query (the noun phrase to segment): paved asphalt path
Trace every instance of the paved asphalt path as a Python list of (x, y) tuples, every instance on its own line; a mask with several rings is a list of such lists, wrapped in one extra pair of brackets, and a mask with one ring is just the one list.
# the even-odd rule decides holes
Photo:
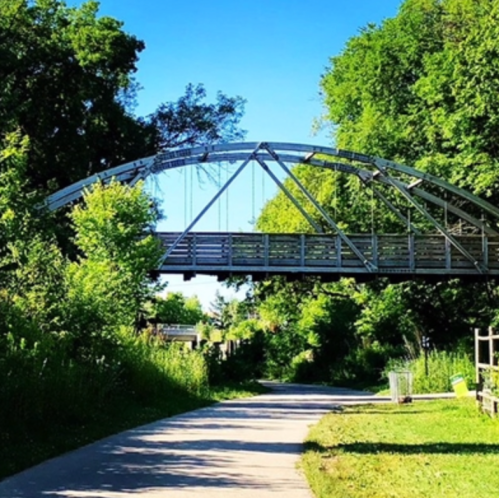
[(378, 401), (367, 393), (342, 389), (288, 384), (268, 383), (273, 392), (255, 397), (229, 401), (160, 421), (115, 435), (44, 463), (0, 482), (0, 498), (121, 498), (128, 497), (153, 498), (166, 497), (170, 498), (258, 497), (310, 498), (312, 495), (303, 477), (296, 468), (304, 439), (311, 424), (315, 423), (326, 413), (339, 405)]

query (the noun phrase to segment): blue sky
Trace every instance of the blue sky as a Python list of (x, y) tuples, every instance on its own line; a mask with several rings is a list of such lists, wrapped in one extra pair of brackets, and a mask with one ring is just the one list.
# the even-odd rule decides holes
[[(101, 0), (100, 14), (114, 17), (124, 22), (124, 29), (145, 42), (146, 48), (141, 54), (136, 77), (142, 88), (138, 98), (137, 115), (148, 115), (162, 102), (176, 100), (189, 83), (203, 83), (212, 99), (219, 90), (231, 96), (240, 95), (248, 101), (241, 127), (247, 131), (247, 139), (253, 141), (277, 141), (331, 145), (331, 138), (326, 130), (312, 137), (312, 122), (322, 114), (318, 83), (329, 65), (330, 57), (341, 53), (346, 41), (368, 23), (377, 23), (396, 14), (401, 0), (182, 0)], [(166, 219), (159, 228), (165, 230), (182, 230), (186, 219), (190, 221), (191, 212), (195, 215), (215, 192), (215, 186), (193, 184), (191, 189), (190, 174), (173, 172), (148, 185), (154, 193), (163, 197)], [(251, 230), (253, 188), (251, 169), (247, 170), (221, 201), (220, 210), (218, 205), (199, 223), (198, 230)], [(206, 308), (220, 285), (206, 277), (200, 277), (183, 283), (181, 277), (167, 278), (170, 291), (181, 291), (188, 295), (197, 294)], [(255, 208), (256, 212), (276, 191), (267, 179), (262, 193), (262, 177), (256, 171)], [(187, 181), (187, 204), (184, 196), (184, 181)], [(229, 205), (229, 217), (225, 212)]]

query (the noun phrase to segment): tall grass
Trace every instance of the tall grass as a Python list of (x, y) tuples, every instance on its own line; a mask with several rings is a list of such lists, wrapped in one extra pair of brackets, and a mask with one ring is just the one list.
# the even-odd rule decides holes
[(9, 354), (2, 358), (0, 369), (0, 425), (3, 429), (15, 427), (27, 430), (46, 421), (61, 423), (74, 422), (84, 420), (90, 409), (101, 407), (115, 388), (115, 380), (108, 370), (97, 364), (81, 364), (64, 358), (62, 354), (54, 354), (49, 357), (43, 358), (36, 355)]
[(127, 376), (127, 383), (136, 395), (143, 398), (162, 396), (168, 391), (181, 391), (196, 396), (203, 396), (207, 394), (209, 388), (208, 377), (208, 368), (204, 356), (199, 352), (186, 349), (184, 345), (177, 343), (165, 344), (160, 340), (145, 336), (135, 337), (125, 333), (123, 342), (124, 346), (123, 369)]
[(159, 398), (174, 403), (179, 396), (204, 397), (208, 390), (208, 377), (206, 363), (201, 354), (195, 351), (189, 351), (177, 345), (165, 345), (154, 339), (134, 336), (128, 331), (120, 331), (120, 340), (110, 356), (85, 360), (68, 359), (67, 350), (54, 347), (48, 352), (42, 348), (29, 349), (21, 345), (10, 345), (0, 359), (0, 429), (19, 427), (29, 430), (49, 422), (51, 426), (59, 424), (83, 423), (98, 414), (112, 409), (118, 399), (133, 399), (145, 406), (152, 404)]
[(475, 368), (473, 363), (469, 356), (464, 353), (440, 351), (433, 350), (428, 355), (428, 375), (426, 375), (425, 362), (425, 358), (423, 354), (416, 359), (406, 360), (394, 360), (389, 362), (385, 372), (387, 377), (389, 371), (398, 370), (410, 370), (413, 374), (413, 391), (420, 394), (446, 392), (452, 391), (451, 376), (459, 373), (463, 375), (469, 388), (474, 387), (475, 377)]

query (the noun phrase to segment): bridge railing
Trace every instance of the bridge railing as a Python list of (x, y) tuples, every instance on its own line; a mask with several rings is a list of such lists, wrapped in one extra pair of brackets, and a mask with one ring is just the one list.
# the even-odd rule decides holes
[(195, 325), (174, 324), (162, 324), (161, 323), (160, 328), (165, 331), (180, 331), (178, 332), (187, 331), (191, 331), (195, 330)]
[[(231, 269), (235, 272), (250, 269), (261, 271), (279, 268), (293, 268), (297, 271), (310, 271), (314, 270), (353, 273), (366, 271), (366, 265), (339, 236), (332, 235), (237, 233), (189, 233), (164, 262), (162, 270), (199, 271), (203, 269)], [(494, 273), (499, 273), (499, 239), (478, 235), (456, 235), (455, 239), (468, 251), (474, 261), (465, 256), (442, 235), (436, 234), (415, 235), (362, 234), (348, 235), (350, 239), (370, 263), (381, 273), (443, 273), (457, 273), (478, 272), (474, 260)], [(176, 239), (179, 233), (158, 233), (166, 250)]]

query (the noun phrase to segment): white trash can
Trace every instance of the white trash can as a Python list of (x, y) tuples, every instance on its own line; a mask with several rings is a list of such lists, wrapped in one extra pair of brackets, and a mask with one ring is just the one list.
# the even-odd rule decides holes
[(397, 403), (407, 403), (412, 401), (413, 376), (412, 372), (408, 371), (393, 371), (389, 373), (390, 394), (392, 402)]

